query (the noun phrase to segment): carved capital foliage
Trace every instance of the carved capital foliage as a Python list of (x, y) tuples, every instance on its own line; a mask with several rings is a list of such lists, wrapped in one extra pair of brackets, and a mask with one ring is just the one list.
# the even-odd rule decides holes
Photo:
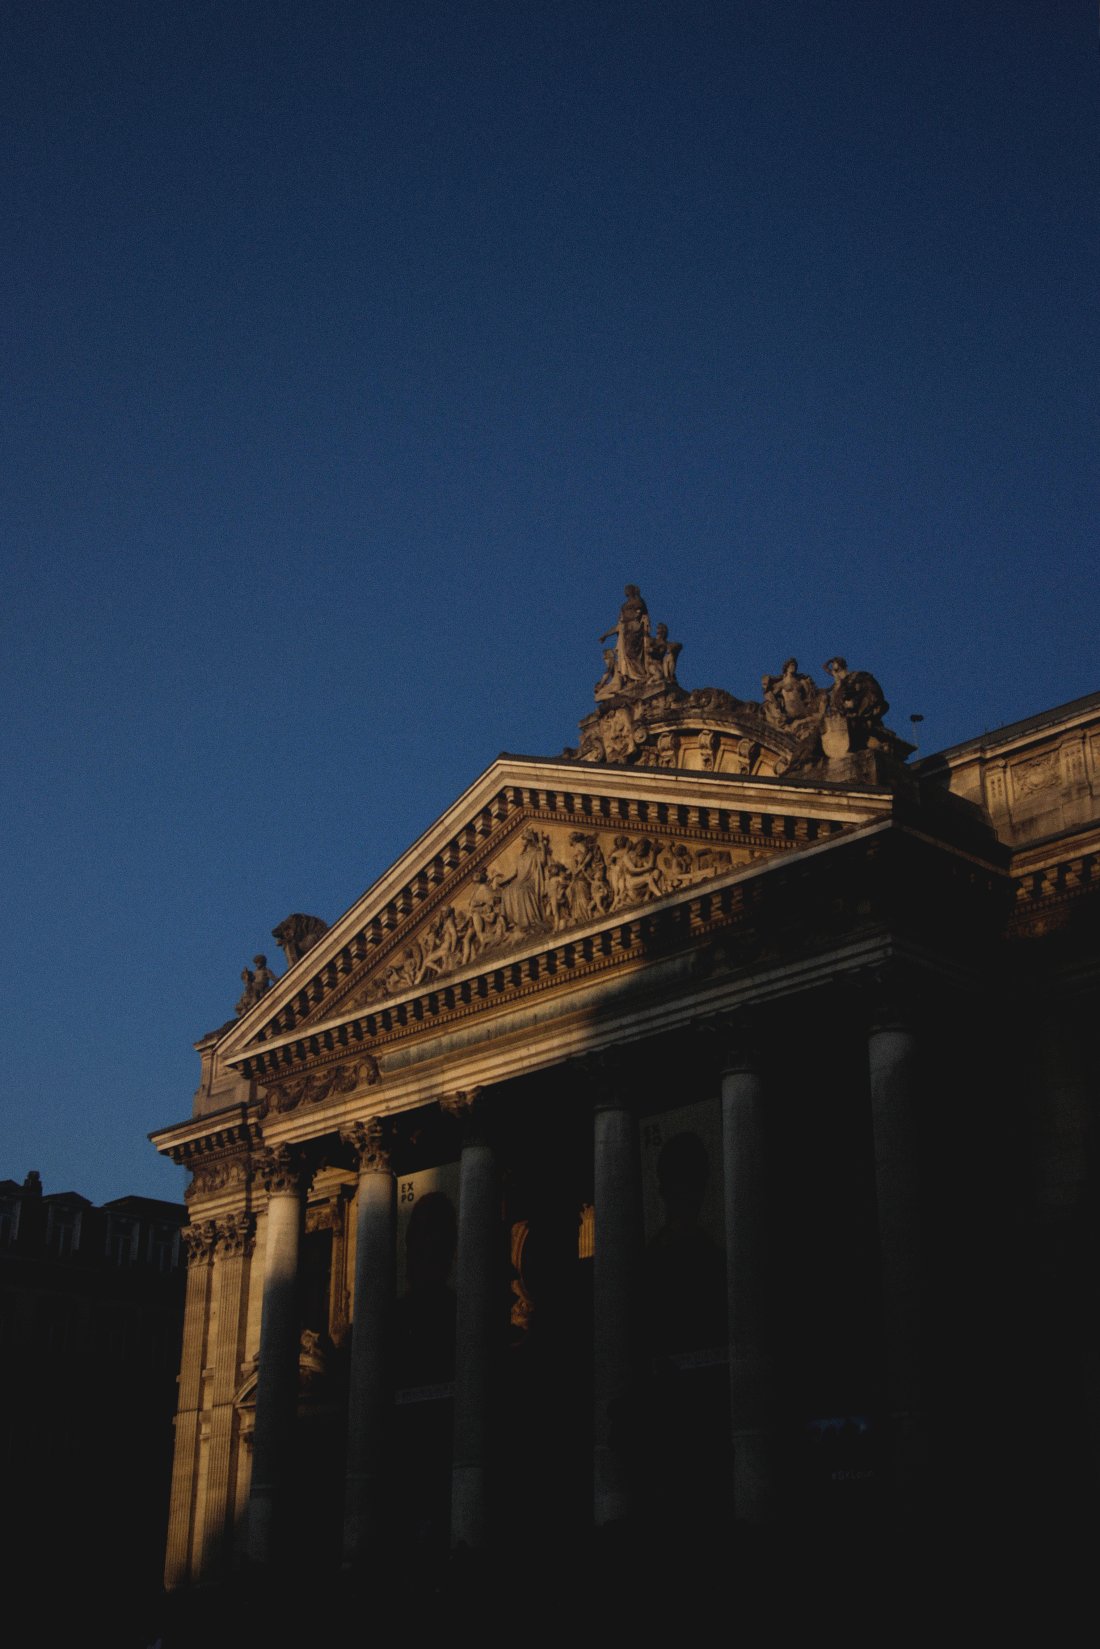
[(580, 1091), (596, 1110), (619, 1109), (629, 1106), (636, 1083), (635, 1076), (621, 1049), (609, 1048), (581, 1055), (569, 1062)]
[(736, 1010), (720, 1011), (697, 1022), (699, 1034), (712, 1049), (720, 1073), (755, 1070), (759, 1068), (761, 1050), (763, 1045), (763, 1027), (759, 1011), (749, 1007)]
[(181, 1234), (187, 1253), (189, 1265), (210, 1264), (213, 1258), (218, 1232), (215, 1222), (207, 1220), (182, 1228)]
[(388, 1125), (380, 1118), (375, 1117), (362, 1121), (357, 1121), (341, 1131), (341, 1138), (358, 1155), (360, 1172), (389, 1172), (391, 1157)]
[(487, 1142), (488, 1117), (485, 1090), (480, 1087), (474, 1087), (466, 1090), (460, 1090), (440, 1096), (438, 1103), (445, 1114), (460, 1125), (463, 1145)]
[(255, 1215), (245, 1212), (238, 1212), (226, 1216), (217, 1222), (217, 1236), (216, 1247), (218, 1255), (231, 1256), (243, 1255), (251, 1252), (255, 1231)]
[(263, 1184), (269, 1194), (292, 1192), (297, 1193), (302, 1190), (305, 1166), (301, 1152), (290, 1145), (282, 1144), (277, 1146), (263, 1148), (256, 1158), (257, 1169)]

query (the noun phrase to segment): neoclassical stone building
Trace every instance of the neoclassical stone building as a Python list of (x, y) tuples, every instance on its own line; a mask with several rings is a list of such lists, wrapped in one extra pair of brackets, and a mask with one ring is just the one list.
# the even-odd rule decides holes
[(294, 915), (275, 931), (290, 964), (280, 979), (257, 956), (234, 1020), (198, 1043), (203, 1071), (191, 1118), (153, 1135), (157, 1148), (191, 1170), (188, 1284), (167, 1565), (168, 1585), (189, 1586), (296, 1553), (353, 1564), (394, 1544), (427, 1552), (557, 1539), (613, 1522), (652, 1530), (704, 1521), (799, 1528), (922, 1515), (934, 1501), (1022, 1506), (1039, 1489), (1056, 1503), (1095, 1471), (1097, 1365), (1093, 1185), (1100, 838), (1100, 693), (914, 763), (874, 678), (833, 658), (822, 687), (790, 660), (753, 702), (677, 683), (678, 649), (629, 585), (578, 746), (553, 759), (501, 756), (336, 924)]

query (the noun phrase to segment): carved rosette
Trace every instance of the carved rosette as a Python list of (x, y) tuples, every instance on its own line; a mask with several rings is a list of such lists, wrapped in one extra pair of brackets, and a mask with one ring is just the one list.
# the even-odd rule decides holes
[(305, 1166), (301, 1152), (290, 1145), (282, 1144), (274, 1147), (265, 1147), (257, 1155), (256, 1164), (262, 1182), (269, 1195), (285, 1193), (297, 1193), (301, 1190)]
[(186, 1249), (189, 1265), (211, 1264), (214, 1255), (218, 1232), (215, 1221), (207, 1220), (181, 1228), (181, 1235)]
[(362, 1121), (357, 1121), (340, 1131), (340, 1137), (357, 1154), (360, 1173), (369, 1172), (385, 1173), (390, 1171), (391, 1154), (388, 1127), (381, 1118), (375, 1117)]
[(216, 1252), (221, 1256), (240, 1256), (250, 1254), (254, 1240), (256, 1220), (252, 1213), (238, 1212), (226, 1216), (217, 1222)]

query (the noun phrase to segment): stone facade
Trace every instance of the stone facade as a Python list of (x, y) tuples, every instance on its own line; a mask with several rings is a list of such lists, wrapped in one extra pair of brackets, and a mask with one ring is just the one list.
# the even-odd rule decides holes
[[(1002, 1431), (1019, 1407), (1057, 1402), (1080, 1471), (1094, 1471), (1097, 1373), (1090, 1175), (1095, 1087), (1089, 1012), (1099, 997), (1100, 693), (914, 764), (876, 679), (834, 657), (821, 687), (790, 659), (752, 702), (678, 683), (679, 651), (630, 585), (578, 745), (556, 758), (501, 757), (332, 928), (300, 915), (281, 925), (290, 968), (277, 980), (258, 955), (234, 1020), (198, 1042), (203, 1072), (191, 1119), (153, 1135), (157, 1147), (191, 1170), (188, 1285), (167, 1569), (169, 1587), (188, 1587), (295, 1554), (356, 1566), (388, 1549), (500, 1549), (591, 1528), (860, 1526), (921, 1515), (949, 1477), (990, 1506), (1065, 1489), (1058, 1448), (1006, 1465)], [(1021, 1310), (1043, 1325), (1045, 1350), (1014, 1345)]]

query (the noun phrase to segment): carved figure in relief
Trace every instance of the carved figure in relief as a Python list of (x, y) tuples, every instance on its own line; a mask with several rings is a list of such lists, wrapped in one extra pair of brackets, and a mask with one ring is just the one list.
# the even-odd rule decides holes
[(548, 839), (529, 826), (523, 833), (521, 850), (514, 875), (500, 882), (501, 907), (507, 928), (524, 931), (542, 924), (546, 919), (544, 903), (546, 870), (550, 855)]
[(314, 945), (328, 930), (328, 925), (320, 918), (301, 913), (292, 913), (271, 932), (283, 951), (288, 965), (292, 965)]
[(623, 875), (627, 898), (632, 901), (643, 900), (646, 896), (657, 897), (664, 891), (661, 885), (657, 861), (657, 847), (650, 838), (643, 836), (627, 846)]
[(546, 877), (546, 896), (551, 916), (552, 925), (555, 931), (559, 931), (570, 923), (570, 911), (567, 897), (570, 883), (570, 875), (565, 865), (557, 860), (552, 860), (547, 868)]
[(604, 696), (608, 696), (616, 690), (615, 684), (617, 676), (617, 658), (616, 649), (603, 648), (604, 674), (593, 690), (596, 700)]
[(617, 909), (626, 902), (629, 896), (628, 881), (628, 857), (630, 849), (630, 839), (622, 834), (615, 837), (613, 847), (607, 861), (608, 869), (608, 879), (612, 895), (612, 908)]
[(446, 905), (443, 909), (424, 946), (419, 975), (420, 980), (430, 974), (436, 976), (453, 968), (460, 953), (460, 941), (455, 911), (451, 905)]
[(481, 869), (475, 878), (469, 904), (469, 916), (472, 928), (471, 954), (476, 955), (479, 951), (495, 941), (502, 932), (502, 922), (498, 892), (491, 882), (487, 871)]
[(865, 671), (849, 672), (846, 661), (843, 657), (834, 657), (823, 666), (833, 679), (833, 686), (829, 693), (829, 707), (835, 712), (866, 723), (880, 722), (890, 708), (880, 685), (874, 677)]
[(679, 654), (682, 650), (682, 644), (669, 642), (667, 625), (661, 623), (656, 626), (656, 635), (649, 639), (646, 651), (647, 655), (647, 677), (651, 682), (676, 684), (676, 662)]
[(647, 642), (649, 635), (649, 619), (648, 610), (637, 585), (627, 584), (617, 626), (600, 637), (601, 644), (616, 637), (615, 669), (610, 681), (606, 682), (597, 696), (611, 696), (612, 692), (621, 691), (627, 686), (645, 682), (647, 673)]
[(241, 972), (241, 979), (243, 988), (242, 993), (236, 1004), (235, 1009), (237, 1016), (243, 1016), (254, 1004), (258, 998), (255, 988), (255, 977), (252, 970), (246, 967)]
[(259, 954), (253, 958), (253, 968), (244, 968), (241, 973), (242, 993), (236, 1004), (235, 1011), (238, 1016), (242, 1016), (250, 1010), (271, 987), (276, 982), (276, 976), (268, 969), (266, 956)]
[(763, 706), (766, 719), (774, 725), (795, 731), (817, 720), (822, 712), (824, 692), (816, 686), (811, 677), (799, 672), (797, 659), (792, 657), (786, 660), (779, 676), (766, 675), (762, 678)]
[(657, 856), (657, 865), (658, 877), (662, 892), (674, 891), (691, 879), (693, 867), (689, 852), (682, 842), (669, 842), (660, 846)]

